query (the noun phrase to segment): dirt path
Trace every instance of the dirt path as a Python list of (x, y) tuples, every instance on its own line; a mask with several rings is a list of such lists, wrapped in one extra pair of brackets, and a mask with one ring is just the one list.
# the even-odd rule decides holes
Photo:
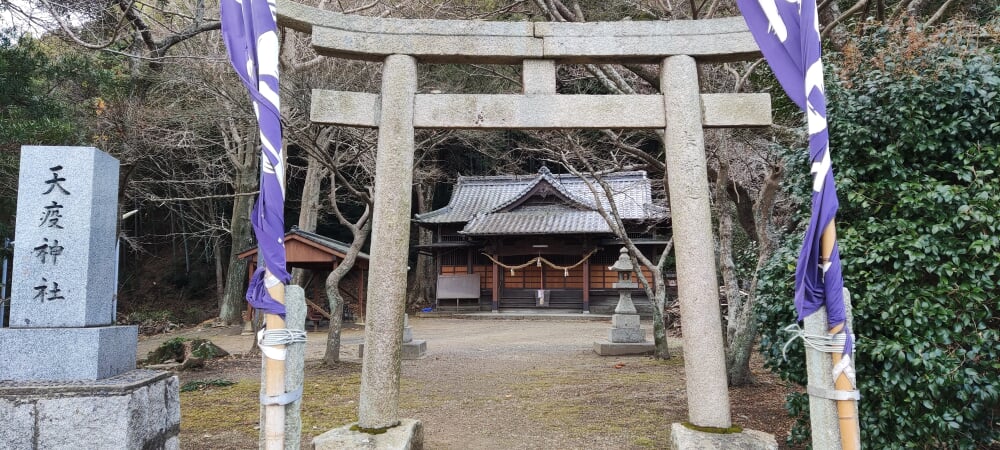
[[(423, 421), (427, 449), (604, 449), (664, 448), (669, 445), (669, 423), (686, 420), (686, 402), (680, 341), (671, 341), (671, 351), (679, 357), (664, 362), (645, 357), (601, 357), (592, 352), (593, 341), (606, 338), (610, 324), (602, 322), (566, 322), (411, 318), (414, 338), (427, 340), (428, 351), (425, 359), (403, 362), (399, 414)], [(790, 424), (781, 407), (787, 387), (761, 370), (761, 383), (749, 389), (732, 390), (734, 422), (780, 435)], [(251, 347), (251, 336), (241, 336), (237, 328), (211, 328), (203, 330), (189, 330), (140, 340), (139, 355), (143, 355), (163, 341), (176, 337), (205, 337), (232, 353), (242, 353)], [(191, 436), (190, 426), (182, 422), (182, 449), (253, 447), (252, 432)], [(205, 372), (182, 373), (182, 380), (217, 378), (254, 379), (259, 376), (257, 360), (231, 362)], [(363, 341), (363, 329), (355, 328), (344, 331), (342, 359), (347, 363), (332, 380), (355, 377), (360, 367), (356, 344)], [(309, 332), (306, 359), (321, 359), (324, 350), (325, 332)], [(324, 400), (331, 405), (355, 402), (357, 392)], [(304, 430), (304, 442), (333, 425), (321, 424), (317, 430)], [(771, 398), (749, 407), (741, 398)], [(314, 368), (315, 380), (326, 379), (321, 370)], [(643, 329), (650, 330), (650, 323), (643, 323)], [(307, 370), (307, 388), (312, 374)]]

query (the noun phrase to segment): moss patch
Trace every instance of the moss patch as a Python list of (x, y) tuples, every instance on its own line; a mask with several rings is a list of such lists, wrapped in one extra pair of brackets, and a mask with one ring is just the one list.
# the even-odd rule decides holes
[(377, 435), (386, 433), (391, 427), (375, 428), (363, 428), (355, 424), (350, 427), (350, 431), (356, 431), (372, 435)]
[(359, 397), (360, 383), (360, 364), (348, 364), (343, 363), (337, 368), (329, 369), (317, 364), (315, 368), (307, 367), (301, 412), (303, 424), (303, 435), (310, 434), (318, 435), (330, 429), (336, 428), (357, 421), (357, 401)]
[(689, 429), (701, 432), (717, 434), (735, 434), (740, 433), (743, 431), (742, 427), (735, 425), (727, 428), (709, 427), (698, 426), (687, 422), (681, 422), (682, 425)]
[(227, 431), (253, 436), (258, 433), (254, 428), (258, 424), (259, 384), (243, 381), (226, 387), (206, 386), (204, 389), (180, 393), (181, 407), (181, 433), (192, 433), (191, 437)]
[(683, 364), (676, 359), (664, 360), (629, 358), (621, 360), (610, 359), (598, 369), (573, 369), (558, 367), (525, 371), (515, 377), (521, 381), (510, 385), (520, 410), (532, 420), (556, 432), (579, 438), (595, 435), (617, 435), (625, 437), (632, 446), (639, 448), (664, 448), (669, 446), (669, 424), (685, 419), (686, 400), (682, 394), (683, 382), (672, 375), (676, 372), (672, 367)]
[[(190, 442), (198, 440), (205, 435), (215, 435), (223, 432), (235, 433), (255, 442), (259, 432), (259, 401), (260, 383), (256, 380), (243, 380), (228, 386), (214, 386), (218, 380), (203, 384), (200, 390), (181, 393), (181, 439)], [(302, 442), (309, 442), (313, 437), (331, 429), (357, 421), (357, 401), (360, 384), (360, 364), (343, 364), (335, 368), (327, 368), (311, 362), (307, 368), (301, 409), (302, 427)]]

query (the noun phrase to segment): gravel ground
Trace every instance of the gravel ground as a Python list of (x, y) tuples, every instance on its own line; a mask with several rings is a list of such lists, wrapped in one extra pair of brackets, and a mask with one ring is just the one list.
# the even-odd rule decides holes
[[(417, 361), (404, 361), (400, 397), (400, 416), (420, 419), (425, 427), (425, 449), (599, 449), (664, 448), (669, 445), (669, 424), (686, 420), (686, 401), (680, 339), (670, 341), (673, 360), (661, 361), (646, 357), (601, 357), (592, 352), (593, 341), (607, 338), (610, 323), (585, 321), (471, 320), (440, 318), (410, 318), (414, 338), (427, 340), (427, 357)], [(743, 426), (777, 434), (780, 443), (791, 422), (782, 409), (785, 394), (791, 389), (754, 364), (759, 383), (752, 387), (731, 390), (734, 422)], [(139, 352), (143, 356), (164, 341), (175, 337), (206, 338), (233, 354), (245, 353), (251, 346), (251, 336), (241, 336), (237, 327), (190, 329), (140, 340)], [(223, 377), (234, 380), (259, 378), (259, 359), (235, 359), (212, 365), (205, 371), (182, 374), (182, 381)], [(342, 357), (348, 367), (340, 370), (360, 371), (356, 344), (363, 342), (363, 329), (356, 327), (344, 330)], [(307, 360), (321, 359), (324, 351), (325, 331), (308, 333)], [(182, 449), (221, 448), (212, 439), (190, 439), (182, 422)], [(225, 448), (250, 448), (254, 442), (227, 436)], [(642, 323), (651, 339), (651, 323)]]

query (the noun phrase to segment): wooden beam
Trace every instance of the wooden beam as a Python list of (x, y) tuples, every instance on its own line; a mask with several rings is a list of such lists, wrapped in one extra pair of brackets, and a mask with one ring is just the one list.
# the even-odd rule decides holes
[[(249, 260), (247, 265), (248, 271), (247, 283), (249, 283), (252, 278), (253, 274), (256, 269), (256, 254), (250, 261)], [(248, 322), (253, 322), (254, 318), (254, 312), (252, 307), (248, 301), (246, 307), (247, 318)], [(252, 326), (251, 330), (254, 328)], [(246, 330), (246, 327), (243, 328)]]
[(497, 313), (499, 304), (500, 290), (500, 274), (499, 267), (496, 263), (492, 263), (492, 271), (493, 275), (492, 286), (492, 311)]
[(590, 264), (588, 257), (583, 264), (583, 313), (590, 313)]
[(546, 270), (546, 266), (542, 265), (538, 266), (538, 267), (540, 274), (540, 290), (545, 290), (545, 284), (546, 279), (545, 274)]
[(365, 298), (366, 292), (365, 288), (366, 284), (365, 277), (365, 272), (363, 269), (359, 271), (359, 288), (358, 305), (359, 303), (358, 319), (361, 323), (365, 323), (366, 311)]

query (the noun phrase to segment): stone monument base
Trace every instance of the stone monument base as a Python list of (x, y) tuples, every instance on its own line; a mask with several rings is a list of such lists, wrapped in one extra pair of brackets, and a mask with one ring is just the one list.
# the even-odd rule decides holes
[(654, 353), (656, 345), (652, 342), (624, 343), (617, 343), (604, 340), (594, 341), (594, 352), (601, 356), (614, 356), (637, 355), (650, 355)]
[(637, 327), (633, 328), (612, 328), (609, 333), (609, 341), (615, 343), (641, 343), (645, 341), (645, 330)]
[(0, 381), (0, 441), (4, 449), (72, 449), (85, 448), (118, 449), (178, 449), (180, 416), (179, 382), (177, 377), (168, 372), (137, 369), (109, 378), (93, 381), (48, 382)]
[(312, 442), (314, 450), (351, 450), (355, 449), (376, 450), (421, 450), (423, 446), (423, 428), (420, 421), (413, 419), (402, 419), (400, 424), (387, 430), (380, 434), (370, 434), (350, 429), (358, 424), (356, 423), (333, 429), (315, 437)]
[(776, 450), (778, 446), (773, 435), (759, 431), (746, 429), (738, 433), (716, 433), (697, 431), (679, 423), (673, 423), (671, 427), (671, 450), (686, 450), (690, 449), (705, 450), (717, 449), (722, 450), (734, 449), (749, 450)]
[(115, 376), (134, 369), (138, 335), (137, 326), (105, 326), (84, 328), (0, 328), (0, 380), (23, 381), (29, 382), (38, 380), (59, 381), (98, 380)]
[[(425, 340), (413, 340), (409, 342), (403, 342), (401, 350), (401, 358), (404, 360), (416, 360), (424, 358), (426, 355), (426, 350), (427, 346)], [(363, 358), (364, 342), (358, 345), (358, 357)]]

